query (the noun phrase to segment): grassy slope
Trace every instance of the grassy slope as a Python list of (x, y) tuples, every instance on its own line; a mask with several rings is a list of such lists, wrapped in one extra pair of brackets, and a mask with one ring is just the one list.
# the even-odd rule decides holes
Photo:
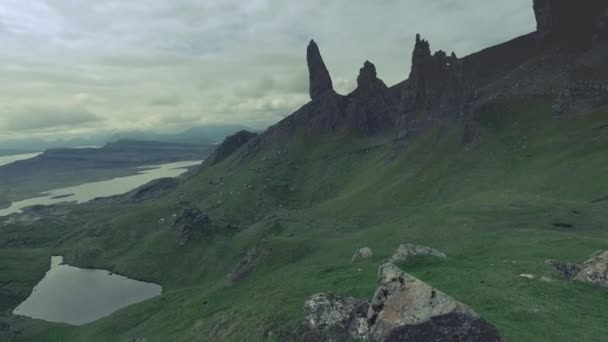
[[(45, 272), (36, 265), (47, 263), (49, 253), (66, 251), (68, 262), (86, 266), (105, 267), (133, 277), (160, 282), (166, 289), (161, 297), (128, 308), (92, 324), (76, 328), (20, 318), (23, 341), (122, 341), (134, 336), (146, 337), (149, 341), (234, 340), (282, 340), (300, 321), (303, 301), (314, 292), (332, 291), (345, 295), (372, 297), (377, 268), (401, 242), (426, 244), (445, 251), (450, 257), (445, 261), (420, 260), (402, 267), (416, 276), (473, 307), (513, 341), (602, 341), (607, 334), (608, 298), (606, 290), (562, 280), (542, 263), (548, 258), (581, 261), (597, 249), (608, 248), (608, 202), (590, 203), (608, 194), (608, 137), (606, 112), (552, 117), (548, 103), (539, 98), (505, 102), (477, 116), (482, 128), (481, 144), (470, 150), (460, 144), (461, 130), (428, 132), (400, 150), (348, 135), (294, 143), (281, 150), (268, 151), (243, 165), (233, 157), (200, 173), (172, 196), (118, 213), (114, 210), (100, 211), (88, 219), (102, 223), (112, 232), (102, 237), (79, 236), (56, 247), (27, 251), (2, 250), (13, 259), (26, 252), (31, 273), (16, 272), (15, 265), (0, 257), (0, 281), (7, 276), (35, 278)], [(157, 223), (178, 210), (178, 201), (189, 201), (209, 210), (216, 225), (195, 242), (179, 249), (170, 226)], [(229, 284), (224, 277), (247, 249), (255, 245), (269, 252), (254, 273), (237, 285)], [(369, 246), (377, 253), (372, 260), (350, 265), (350, 256), (361, 246)], [(521, 272), (550, 277), (553, 281), (531, 280), (520, 277)], [(224, 227), (227, 222), (248, 226), (239, 232), (228, 232)], [(575, 225), (570, 229), (554, 227), (555, 222)], [(11, 307), (0, 301), (2, 311)]]

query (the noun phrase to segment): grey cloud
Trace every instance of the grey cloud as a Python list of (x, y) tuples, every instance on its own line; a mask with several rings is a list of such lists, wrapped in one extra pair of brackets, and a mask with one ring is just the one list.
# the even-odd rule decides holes
[(92, 113), (85, 110), (70, 109), (64, 110), (56, 109), (58, 110), (40, 109), (33, 108), (16, 113), (9, 113), (5, 114), (3, 119), (5, 129), (10, 130), (26, 131), (35, 130), (45, 130), (61, 128), (73, 128), (87, 124), (99, 122), (104, 119)]
[[(76, 125), (84, 135), (94, 130), (163, 129), (168, 125), (187, 125), (193, 123), (226, 123), (273, 122), (289, 114), (308, 100), (308, 79), (305, 56), (306, 44), (311, 37), (316, 39), (339, 93), (352, 91), (360, 67), (367, 58), (376, 65), (380, 77), (391, 86), (408, 76), (415, 34), (419, 32), (430, 41), (434, 50), (455, 51), (459, 57), (535, 29), (530, 0), (377, 0), (314, 0), (297, 2), (281, 0), (178, 0), (118, 1), (93, 2), (86, 0), (42, 0), (35, 2), (19, 0), (2, 0), (0, 4), (0, 44), (3, 48), (0, 64), (0, 135), (10, 134), (32, 136), (50, 126), (57, 135), (70, 133)], [(60, 114), (57, 108), (87, 108), (72, 115)], [(24, 118), (13, 118), (1, 113), (17, 113)], [(31, 111), (32, 99), (36, 99), (37, 111)]]

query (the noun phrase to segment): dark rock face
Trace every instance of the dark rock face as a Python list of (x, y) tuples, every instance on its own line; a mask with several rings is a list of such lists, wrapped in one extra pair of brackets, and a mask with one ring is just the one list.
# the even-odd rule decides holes
[(208, 215), (197, 208), (188, 208), (183, 210), (181, 214), (177, 216), (174, 225), (177, 235), (178, 241), (180, 245), (184, 245), (188, 243), (194, 236), (200, 230), (211, 222)]
[(255, 247), (247, 251), (245, 255), (233, 269), (230, 273), (227, 278), (233, 282), (237, 282), (241, 280), (251, 273), (257, 264), (259, 260), (261, 255), (257, 248)]
[(378, 277), (378, 287), (370, 303), (352, 298), (344, 298), (331, 294), (318, 294), (311, 297), (304, 305), (305, 322), (309, 329), (318, 334), (317, 341), (346, 341), (351, 340), (374, 341), (438, 341), (497, 342), (503, 340), (495, 327), (480, 317), (472, 309), (404, 272), (391, 263), (380, 266)]
[(243, 130), (238, 132), (231, 136), (225, 138), (223, 142), (219, 145), (213, 154), (209, 157), (209, 161), (213, 164), (217, 163), (223, 160), (231, 155), (236, 151), (242, 146), (248, 143), (252, 139), (259, 135), (253, 132)]
[(309, 70), (310, 84), (310, 96), (312, 100), (314, 100), (329, 92), (333, 92), (333, 84), (328, 70), (323, 60), (318, 47), (315, 41), (311, 40), (307, 49), (307, 61)]
[(602, 0), (588, 0), (582, 1), (560, 0), (534, 0), (534, 9), (537, 22), (537, 31), (541, 39), (552, 42), (567, 40), (570, 44), (574, 43), (583, 47), (588, 47), (603, 28), (602, 23), (608, 4)]

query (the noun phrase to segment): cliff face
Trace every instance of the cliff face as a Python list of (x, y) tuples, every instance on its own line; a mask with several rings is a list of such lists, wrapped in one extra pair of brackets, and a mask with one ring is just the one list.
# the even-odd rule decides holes
[(534, 9), (538, 24), (537, 31), (462, 58), (442, 51), (432, 52), (430, 43), (417, 35), (413, 52), (409, 79), (389, 88), (377, 76), (375, 65), (368, 61), (364, 62), (357, 79), (358, 88), (348, 95), (339, 95), (334, 91), (331, 79), (316, 42), (311, 41), (307, 51), (307, 60), (310, 73), (310, 94), (312, 101), (268, 130), (249, 145), (256, 148), (269, 143), (291, 139), (294, 135), (309, 136), (346, 131), (367, 135), (380, 135), (388, 139), (402, 139), (422, 131), (430, 125), (442, 125), (459, 122), (471, 130), (470, 120), (477, 109), (492, 101), (505, 97), (522, 96), (543, 96), (553, 98), (555, 113), (584, 110), (608, 103), (608, 72), (602, 73), (596, 70), (607, 70), (608, 47), (608, 2), (601, 0), (534, 0)]

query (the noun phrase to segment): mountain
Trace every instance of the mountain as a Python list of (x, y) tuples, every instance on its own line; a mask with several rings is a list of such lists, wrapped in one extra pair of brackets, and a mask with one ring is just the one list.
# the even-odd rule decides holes
[[(324, 341), (333, 336), (314, 329), (316, 322), (304, 321), (311, 298), (347, 298), (330, 302), (317, 313), (338, 325), (353, 319), (339, 315), (341, 309), (367, 303), (360, 298), (373, 298), (368, 316), (357, 316), (360, 330), (365, 334), (367, 325), (377, 327), (378, 312), (385, 310), (397, 320), (419, 293), (394, 306), (383, 307), (381, 299), (400, 287), (420, 282), (393, 271), (395, 278), (387, 282), (384, 263), (414, 244), (433, 248), (413, 248), (434, 251), (443, 258), (421, 257), (396, 263), (405, 271), (431, 286), (419, 286), (434, 299), (448, 295), (473, 309), (509, 341), (603, 341), (608, 334), (606, 288), (566, 279), (544, 264), (548, 260), (582, 262), (596, 251), (608, 249), (608, 57), (608, 5), (602, 1), (534, 0), (538, 28), (535, 32), (461, 58), (454, 53), (432, 52), (430, 43), (419, 36), (415, 40), (409, 79), (389, 88), (378, 78), (373, 63), (365, 62), (360, 70), (357, 89), (345, 96), (337, 93), (316, 41), (311, 41), (307, 49), (311, 102), (258, 135), (242, 132), (225, 140), (197, 172), (157, 199), (131, 205), (91, 203), (62, 209), (69, 218), (85, 222), (84, 228), (53, 225), (3, 227), (0, 247), (18, 238), (22, 251), (0, 249), (0, 285), (10, 279), (14, 295), (0, 302), (0, 310), (8, 310), (26, 296), (46, 270), (49, 256), (62, 253), (69, 264), (98, 268), (162, 284), (163, 296), (124, 309), (102, 320), (78, 328), (29, 320), (9, 321), (19, 329), (22, 341), (103, 341), (108, 340), (189, 341)], [(402, 333), (415, 335), (430, 328), (425, 322)], [(415, 321), (444, 306), (409, 315)], [(444, 322), (456, 319), (454, 315), (444, 315)], [(368, 257), (358, 261), (362, 249)]]

